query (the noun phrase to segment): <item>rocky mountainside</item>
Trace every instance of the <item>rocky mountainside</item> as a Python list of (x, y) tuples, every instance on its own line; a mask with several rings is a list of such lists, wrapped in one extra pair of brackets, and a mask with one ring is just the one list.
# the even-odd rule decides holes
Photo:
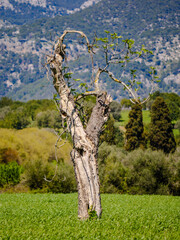
[[(95, 32), (97, 36), (105, 36), (104, 30), (108, 30), (112, 32), (116, 32), (125, 38), (128, 37), (135, 39), (139, 45), (144, 44), (155, 53), (152, 57), (143, 61), (141, 67), (137, 66), (141, 71), (140, 77), (142, 81), (146, 82), (146, 78), (145, 69), (149, 66), (156, 66), (161, 82), (159, 86), (162, 91), (173, 91), (180, 94), (180, 41), (179, 36), (180, 4), (178, 0), (113, 0), (91, 0), (87, 1), (79, 0), (74, 1), (70, 0), (59, 1), (51, 0), (0, 0), (1, 17), (0, 42), (1, 54), (0, 58), (1, 78), (0, 86), (1, 96), (7, 95), (16, 99), (27, 100), (33, 98), (43, 98), (52, 97), (52, 85), (47, 79), (46, 74), (46, 70), (43, 66), (45, 55), (51, 53), (54, 40), (66, 29), (74, 29), (84, 31), (92, 40)], [(72, 39), (69, 43), (68, 53), (69, 65), (72, 71), (79, 74), (81, 79), (90, 81), (91, 62), (88, 58), (84, 47)], [(105, 86), (111, 93), (115, 99), (119, 99), (126, 94), (110, 82), (106, 82)], [(114, 67), (113, 70), (118, 77), (119, 72), (118, 68)], [(144, 87), (143, 92), (148, 92), (148, 86)]]
[(57, 15), (67, 15), (71, 13), (76, 12), (87, 7), (92, 5), (96, 3), (101, 0), (98, 0), (64, 0), (12, 0), (0, 0), (0, 6), (1, 24), (6, 23), (16, 24), (21, 25), (25, 23), (29, 23), (35, 21), (33, 20), (39, 19), (45, 17), (53, 17)]

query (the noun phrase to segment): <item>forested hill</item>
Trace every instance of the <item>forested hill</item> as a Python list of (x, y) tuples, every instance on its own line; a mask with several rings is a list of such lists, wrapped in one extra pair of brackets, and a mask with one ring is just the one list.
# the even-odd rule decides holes
[[(178, 0), (121, 0), (101, 0), (100, 2), (69, 15), (60, 16), (54, 14), (54, 17), (49, 17), (49, 14), (44, 14), (42, 18), (30, 22), (23, 25), (4, 26), (0, 31), (1, 37), (1, 69), (2, 81), (0, 86), (1, 90), (1, 96), (7, 95), (17, 99), (27, 100), (33, 98), (43, 98), (52, 97), (51, 92), (50, 83), (46, 80), (45, 73), (45, 69), (42, 69), (42, 57), (46, 54), (50, 52), (53, 42), (59, 34), (68, 28), (84, 31), (92, 40), (95, 32), (99, 36), (104, 36), (104, 30), (109, 30), (112, 32), (116, 32), (125, 38), (128, 37), (135, 39), (138, 44), (144, 44), (154, 52), (154, 56), (147, 61), (144, 61), (141, 67), (142, 75), (141, 80), (144, 81), (146, 76), (143, 77), (143, 73), (147, 66), (151, 65), (155, 65), (158, 71), (158, 74), (161, 80), (160, 87), (163, 91), (173, 91), (179, 94), (180, 78), (179, 65), (180, 67), (180, 45), (179, 36), (180, 4)], [(70, 63), (72, 71), (78, 72), (81, 79), (89, 79), (90, 73), (90, 62), (86, 59), (86, 55), (79, 57), (78, 62)], [(108, 83), (107, 87), (115, 99), (118, 99), (125, 94), (123, 90), (119, 93), (119, 89), (115, 89), (114, 85)], [(83, 49), (77, 44), (70, 42), (70, 53), (72, 57), (77, 54), (83, 53)], [(69, 6), (68, 3), (72, 6), (70, 10), (82, 6), (82, 1), (67, 1), (64, 7)], [(118, 76), (118, 67), (115, 71)], [(59, 4), (61, 1), (53, 1)]]

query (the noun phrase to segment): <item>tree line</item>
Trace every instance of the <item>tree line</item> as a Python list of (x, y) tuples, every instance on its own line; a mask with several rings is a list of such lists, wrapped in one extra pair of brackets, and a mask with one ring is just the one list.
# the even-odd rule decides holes
[[(120, 103), (113, 101), (110, 106), (110, 111), (111, 111), (109, 119), (105, 125), (100, 138), (100, 144), (104, 141), (111, 145), (124, 146), (127, 151), (131, 151), (140, 147), (142, 149), (150, 147), (154, 150), (162, 150), (166, 153), (174, 152), (176, 148), (176, 141), (179, 146), (179, 138), (177, 135), (175, 143), (173, 132), (173, 128), (180, 129), (180, 97), (174, 93), (161, 93), (157, 91), (151, 97), (149, 101), (141, 106), (140, 104), (133, 104), (127, 99), (122, 99)], [(60, 115), (53, 100), (43, 99), (45, 100), (31, 100), (27, 102), (14, 101), (11, 99), (3, 96), (0, 101), (0, 128), (13, 128), (17, 130), (30, 127), (61, 129), (62, 125), (62, 120)], [(82, 109), (79, 109), (79, 113), (84, 124), (88, 120), (95, 102), (95, 98), (90, 96), (85, 98)], [(123, 133), (115, 123), (121, 121), (121, 112), (122, 108), (127, 108), (132, 110), (129, 113), (129, 121), (125, 127), (126, 131), (125, 136)], [(143, 122), (142, 111), (146, 109), (150, 109), (151, 120), (151, 124), (145, 128)]]
[[(171, 194), (178, 195), (180, 194), (178, 185), (179, 173), (178, 161), (179, 151), (175, 152), (176, 146), (180, 143), (175, 144), (173, 133), (173, 125), (170, 117), (170, 113), (166, 99), (163, 95), (172, 97), (173, 96), (177, 105), (179, 96), (174, 94), (162, 94), (156, 92), (151, 98), (151, 122), (148, 133), (144, 129), (142, 115), (143, 106), (137, 104), (132, 106), (129, 115), (129, 121), (126, 126), (126, 131), (125, 135), (115, 124), (121, 119), (121, 111), (124, 100), (120, 104), (114, 101), (110, 104), (111, 112), (109, 119), (105, 124), (103, 133), (101, 134), (98, 160), (99, 164), (99, 172), (101, 184), (101, 192), (118, 193), (145, 194), (143, 193), (154, 194)], [(1, 149), (0, 154), (0, 177), (1, 187), (9, 185), (15, 185), (23, 179), (19, 176), (24, 176), (26, 185), (32, 190), (47, 192), (71, 192), (76, 191), (76, 185), (72, 165), (68, 165), (63, 159), (59, 162), (59, 170), (55, 180), (50, 183), (44, 181), (44, 175), (51, 179), (54, 172), (54, 165), (55, 157), (47, 162), (42, 159), (33, 159), (25, 165), (20, 163), (17, 149)], [(53, 100), (33, 100), (26, 102), (14, 101), (5, 97), (0, 100), (0, 115), (1, 119), (0, 123), (2, 128), (14, 128), (18, 130), (29, 127), (35, 126), (41, 128), (50, 128), (61, 129), (61, 119), (54, 103)], [(84, 103), (84, 110), (81, 114), (81, 118), (88, 118), (91, 112), (95, 102), (93, 97), (88, 97)], [(178, 123), (178, 118), (176, 124)]]

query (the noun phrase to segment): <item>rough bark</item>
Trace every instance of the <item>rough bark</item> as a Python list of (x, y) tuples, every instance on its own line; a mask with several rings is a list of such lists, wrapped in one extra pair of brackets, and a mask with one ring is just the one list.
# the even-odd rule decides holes
[(71, 153), (71, 158), (73, 162), (75, 174), (77, 182), (78, 192), (78, 217), (82, 219), (88, 219), (90, 211), (96, 211), (97, 216), (100, 217), (102, 212), (101, 206), (100, 189), (97, 160), (98, 150), (99, 137), (103, 125), (107, 120), (109, 113), (109, 105), (112, 100), (111, 97), (104, 92), (97, 92), (97, 100), (92, 112), (90, 119), (85, 130), (79, 116), (75, 105), (74, 98), (71, 94), (69, 89), (63, 77), (62, 67), (62, 63), (65, 57), (65, 46), (63, 43), (63, 39), (65, 35), (62, 35), (55, 47), (55, 52), (53, 56), (48, 58), (48, 64), (50, 64), (51, 73), (54, 80), (54, 86), (60, 97), (60, 109), (62, 116), (66, 118), (67, 120), (68, 129), (71, 135), (73, 142), (73, 149)]

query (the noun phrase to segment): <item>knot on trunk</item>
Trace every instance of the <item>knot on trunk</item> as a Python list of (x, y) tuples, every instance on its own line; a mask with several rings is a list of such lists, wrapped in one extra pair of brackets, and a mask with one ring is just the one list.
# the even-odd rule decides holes
[(65, 52), (66, 46), (64, 43), (63, 45), (61, 41), (57, 41), (59, 42), (55, 45), (55, 53), (60, 55), (62, 58), (63, 60), (65, 57)]

